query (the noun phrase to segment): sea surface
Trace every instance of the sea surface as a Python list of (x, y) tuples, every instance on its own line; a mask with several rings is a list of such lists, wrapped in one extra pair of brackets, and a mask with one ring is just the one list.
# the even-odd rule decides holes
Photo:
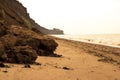
[(86, 42), (100, 44), (113, 46), (120, 47), (120, 34), (82, 34), (78, 35), (51, 35), (53, 36), (66, 39), (78, 41)]

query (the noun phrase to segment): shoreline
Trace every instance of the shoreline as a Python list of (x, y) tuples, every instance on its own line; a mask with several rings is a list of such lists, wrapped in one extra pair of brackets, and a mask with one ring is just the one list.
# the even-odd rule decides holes
[[(82, 41), (78, 41), (66, 39), (55, 37), (53, 37), (54, 39), (59, 40), (64, 40), (64, 41), (72, 43), (72, 45), (73, 45), (80, 48), (81, 49), (89, 54), (91, 54), (95, 56), (101, 57), (102, 58), (107, 60), (105, 61), (109, 63), (118, 64), (119, 66), (120, 62), (120, 48), (115, 46), (107, 45), (96, 43), (86, 42)], [(110, 62), (109, 61), (110, 59)]]
[(107, 44), (100, 43), (87, 41), (78, 40), (70, 39), (61, 38), (53, 36), (50, 37), (54, 37), (56, 40), (57, 38), (63, 40), (61, 39), (66, 40), (73, 42), (78, 42), (91, 44), (99, 45), (109, 47), (120, 48), (120, 46)]
[[(106, 46), (117, 47), (120, 48), (119, 41), (120, 39), (118, 38), (118, 40), (117, 41), (113, 39), (113, 42), (112, 39), (113, 37), (111, 36), (110, 35), (112, 35), (111, 33), (108, 38), (105, 38), (105, 39), (108, 39), (104, 41), (104, 39), (103, 39), (105, 36), (103, 36), (103, 38), (102, 38), (102, 36), (99, 36), (99, 35), (103, 35), (103, 34), (99, 34), (99, 35), (98, 34), (93, 34), (97, 36), (91, 36), (91, 37), (87, 36), (87, 35), (90, 35), (90, 34), (86, 34), (86, 35), (84, 34), (84, 36), (83, 35), (49, 35), (53, 37), (56, 37), (56, 38), (67, 39), (67, 40), (80, 41), (80, 42), (85, 42), (85, 43), (93, 43), (93, 44), (106, 45)], [(115, 38), (120, 36), (117, 36), (113, 38)], [(117, 34), (113, 34), (113, 35), (117, 35)], [(106, 35), (108, 35), (107, 33)], [(119, 33), (118, 35), (120, 35)], [(74, 37), (72, 38), (72, 36)], [(80, 38), (79, 36), (81, 36)], [(96, 39), (94, 37), (96, 37)], [(84, 36), (86, 36), (84, 37)], [(108, 42), (110, 42), (108, 43)], [(97, 35), (98, 35), (98, 36)], [(107, 37), (107, 36), (106, 36)], [(99, 38), (100, 37), (100, 38)]]

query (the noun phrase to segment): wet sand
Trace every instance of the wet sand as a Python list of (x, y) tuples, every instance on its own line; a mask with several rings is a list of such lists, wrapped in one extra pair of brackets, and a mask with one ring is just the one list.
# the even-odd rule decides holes
[(111, 47), (102, 45), (86, 43), (81, 42), (73, 41), (62, 39), (55, 38), (56, 41), (59, 45), (55, 52), (58, 54), (61, 54), (62, 56), (61, 58), (49, 57), (45, 57), (41, 56), (35, 61), (37, 62), (41, 64), (42, 65), (34, 65), (36, 64), (31, 65), (31, 68), (22, 68), (25, 66), (21, 64), (6, 64), (10, 66), (10, 68), (7, 68), (7, 70), (9, 72), (4, 72), (6, 69), (6, 68), (0, 68), (0, 80), (120, 80), (120, 67), (119, 63), (120, 59), (119, 53), (120, 55), (120, 49), (115, 47)]

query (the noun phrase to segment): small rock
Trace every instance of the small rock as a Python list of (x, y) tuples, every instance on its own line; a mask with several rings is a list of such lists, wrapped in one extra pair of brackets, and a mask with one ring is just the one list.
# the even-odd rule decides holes
[(38, 65), (43, 65), (40, 63), (36, 62), (33, 64)]
[(26, 64), (25, 63), (24, 68), (30, 68), (32, 67), (28, 64)]
[(93, 72), (95, 71), (90, 71)]
[(53, 67), (57, 68), (59, 68), (61, 67), (55, 66)]
[(112, 70), (115, 72), (116, 72), (116, 70)]
[(120, 62), (117, 62), (117, 65), (120, 65)]
[(80, 80), (78, 78), (75, 80)]
[(116, 77), (114, 80), (118, 80)]
[(2, 72), (6, 73), (9, 71), (5, 70)]
[(71, 69), (67, 67), (63, 67), (63, 69), (68, 70), (69, 70)]

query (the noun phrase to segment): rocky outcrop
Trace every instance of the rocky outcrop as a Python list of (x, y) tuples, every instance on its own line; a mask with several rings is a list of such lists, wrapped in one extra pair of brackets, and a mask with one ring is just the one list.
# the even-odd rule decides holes
[(34, 63), (38, 56), (52, 56), (59, 57), (61, 56), (54, 53), (54, 52), (56, 48), (59, 45), (52, 39), (48, 38), (44, 35), (47, 30), (48, 32), (48, 30), (40, 26), (36, 23), (30, 18), (28, 12), (27, 14), (26, 8), (23, 7), (21, 3), (18, 2), (18, 0), (0, 0), (0, 62), (20, 63)]
[(64, 31), (56, 28), (53, 28), (52, 32), (54, 33), (52, 34), (64, 34)]
[(16, 38), (17, 37), (16, 47), (17, 46), (23, 46), (28, 45), (32, 47), (33, 49), (37, 51), (38, 55), (43, 56), (47, 56), (54, 55), (54, 52), (56, 48), (58, 45), (53, 39), (47, 38), (42, 35), (40, 35), (30, 30), (28, 30), (25, 28), (20, 27), (16, 26), (14, 26), (14, 25), (10, 27), (8, 31), (9, 34), (13, 34)]
[(50, 56), (59, 57), (61, 56), (54, 53), (54, 52), (56, 48), (58, 45), (54, 40), (43, 36), (44, 35), (39, 34), (28, 29), (23, 27), (13, 25), (9, 26), (9, 28), (6, 28), (5, 32), (7, 33), (3, 35), (0, 38), (0, 61), (8, 62), (13, 63), (34, 63), (37, 58), (38, 54), (40, 56)]
[(49, 30), (44, 33), (45, 34), (64, 34), (64, 31), (56, 28), (51, 29), (53, 30)]

